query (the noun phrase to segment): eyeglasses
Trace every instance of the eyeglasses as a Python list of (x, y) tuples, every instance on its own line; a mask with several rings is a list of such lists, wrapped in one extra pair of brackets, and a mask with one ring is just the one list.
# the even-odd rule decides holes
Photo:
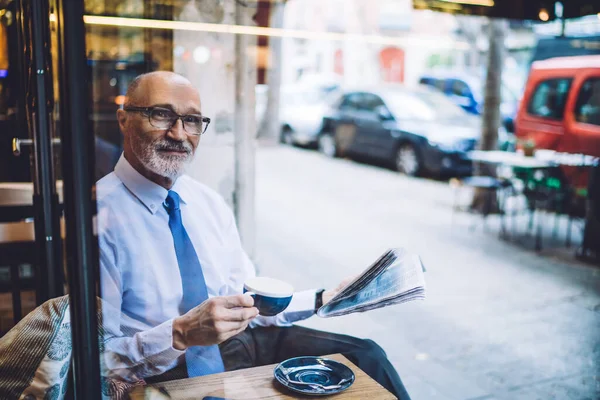
[(148, 117), (150, 125), (159, 129), (171, 129), (177, 122), (177, 120), (181, 119), (184, 131), (190, 135), (198, 136), (206, 132), (206, 131), (211, 119), (198, 114), (194, 114), (180, 115), (169, 109), (161, 107), (132, 107), (123, 108), (126, 112), (139, 112)]

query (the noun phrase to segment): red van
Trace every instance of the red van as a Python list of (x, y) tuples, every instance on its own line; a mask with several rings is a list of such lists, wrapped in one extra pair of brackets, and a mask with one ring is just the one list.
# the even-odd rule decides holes
[[(522, 141), (531, 141), (535, 147), (570, 153), (581, 153), (594, 156), (600, 156), (600, 55), (555, 58), (533, 62), (515, 122), (515, 134)], [(578, 186), (584, 182), (578, 181)]]

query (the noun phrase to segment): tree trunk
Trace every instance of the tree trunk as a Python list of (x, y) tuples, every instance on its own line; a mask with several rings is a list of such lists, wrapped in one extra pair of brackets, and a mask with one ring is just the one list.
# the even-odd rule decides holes
[[(234, 124), (235, 174), (234, 209), (242, 243), (246, 252), (252, 260), (255, 256), (255, 150), (256, 146), (255, 139), (256, 126), (255, 119), (255, 96), (256, 70), (255, 57), (250, 56), (247, 52), (255, 38), (252, 36), (236, 34), (235, 39), (235, 111)], [(240, 26), (251, 26), (253, 24), (249, 8), (236, 2), (235, 11), (235, 23)]]
[[(278, 142), (281, 132), (279, 112), (281, 83), (282, 70), (281, 72), (282, 62), (281, 58), (282, 50), (282, 38), (271, 36), (269, 39), (269, 49), (270, 53), (269, 62), (269, 66), (267, 74), (267, 101), (265, 111), (259, 124), (259, 129), (257, 133), (257, 137), (273, 143)], [(284, 3), (273, 3), (271, 7), (272, 13), (270, 17), (270, 26), (274, 28), (283, 28), (284, 7)]]
[[(504, 52), (505, 23), (503, 20), (491, 19), (489, 26), (489, 44), (487, 69), (484, 94), (484, 106), (482, 118), (482, 133), (479, 145), (479, 150), (497, 150), (498, 132), (500, 125), (501, 82)], [(496, 201), (496, 196), (490, 196), (486, 189), (479, 189), (475, 191), (471, 207), (485, 213), (494, 212), (498, 212), (498, 205)], [(496, 176), (495, 168), (490, 165), (476, 163), (474, 174), (480, 176)]]

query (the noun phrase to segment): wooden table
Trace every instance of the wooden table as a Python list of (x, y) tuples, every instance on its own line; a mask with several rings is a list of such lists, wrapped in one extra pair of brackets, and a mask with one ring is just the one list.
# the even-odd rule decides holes
[[(34, 190), (33, 183), (29, 182), (0, 182), (0, 206), (14, 206), (33, 205), (33, 198)], [(56, 190), (59, 197), (59, 203), (63, 203), (63, 180), (56, 181)]]
[[(33, 183), (29, 182), (0, 182), (0, 223), (15, 222), (19, 222), (34, 217), (33, 199), (34, 193)], [(58, 195), (59, 207), (62, 213), (63, 201), (63, 181), (56, 181), (56, 191)]]
[(356, 375), (356, 381), (345, 391), (333, 396), (304, 396), (288, 390), (275, 380), (273, 373), (276, 364), (205, 376), (159, 383), (135, 390), (130, 396), (132, 400), (139, 399), (188, 399), (201, 400), (206, 396), (220, 397), (229, 400), (287, 399), (330, 398), (340, 399), (371, 400), (378, 400), (397, 399), (392, 394), (368, 376), (354, 364), (340, 354), (325, 356), (349, 366)]

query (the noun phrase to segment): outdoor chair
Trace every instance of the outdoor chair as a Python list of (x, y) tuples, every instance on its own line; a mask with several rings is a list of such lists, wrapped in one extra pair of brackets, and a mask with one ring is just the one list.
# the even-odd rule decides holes
[(541, 213), (554, 214), (554, 224), (552, 237), (556, 239), (558, 232), (559, 220), (561, 216), (567, 216), (567, 228), (565, 240), (566, 247), (570, 247), (571, 239), (572, 226), (575, 221), (583, 220), (585, 216), (585, 208), (582, 201), (582, 197), (577, 194), (574, 188), (570, 186), (566, 178), (560, 168), (557, 168), (544, 171), (538, 171), (525, 179), (525, 189), (523, 193), (526, 198), (530, 215), (529, 222), (529, 231), (533, 230), (535, 220), (535, 249), (539, 252), (542, 248), (542, 218)]
[[(473, 176), (460, 179), (455, 178), (450, 181), (450, 185), (454, 188), (453, 221), (455, 212), (461, 210), (481, 215), (485, 231), (487, 217), (491, 214), (498, 213), (501, 218), (501, 230), (500, 235), (506, 235), (505, 223), (504, 219), (506, 199), (514, 194), (513, 186), (510, 180), (498, 178), (490, 176)], [(461, 208), (459, 204), (460, 199), (459, 196), (462, 188), (480, 189), (485, 191), (483, 203), (481, 206), (475, 207), (471, 204), (465, 208)], [(469, 228), (474, 231), (475, 223)]]
[(600, 164), (597, 164), (592, 170), (589, 178), (587, 194), (586, 220), (582, 245), (576, 254), (580, 259), (593, 261), (600, 264)]

